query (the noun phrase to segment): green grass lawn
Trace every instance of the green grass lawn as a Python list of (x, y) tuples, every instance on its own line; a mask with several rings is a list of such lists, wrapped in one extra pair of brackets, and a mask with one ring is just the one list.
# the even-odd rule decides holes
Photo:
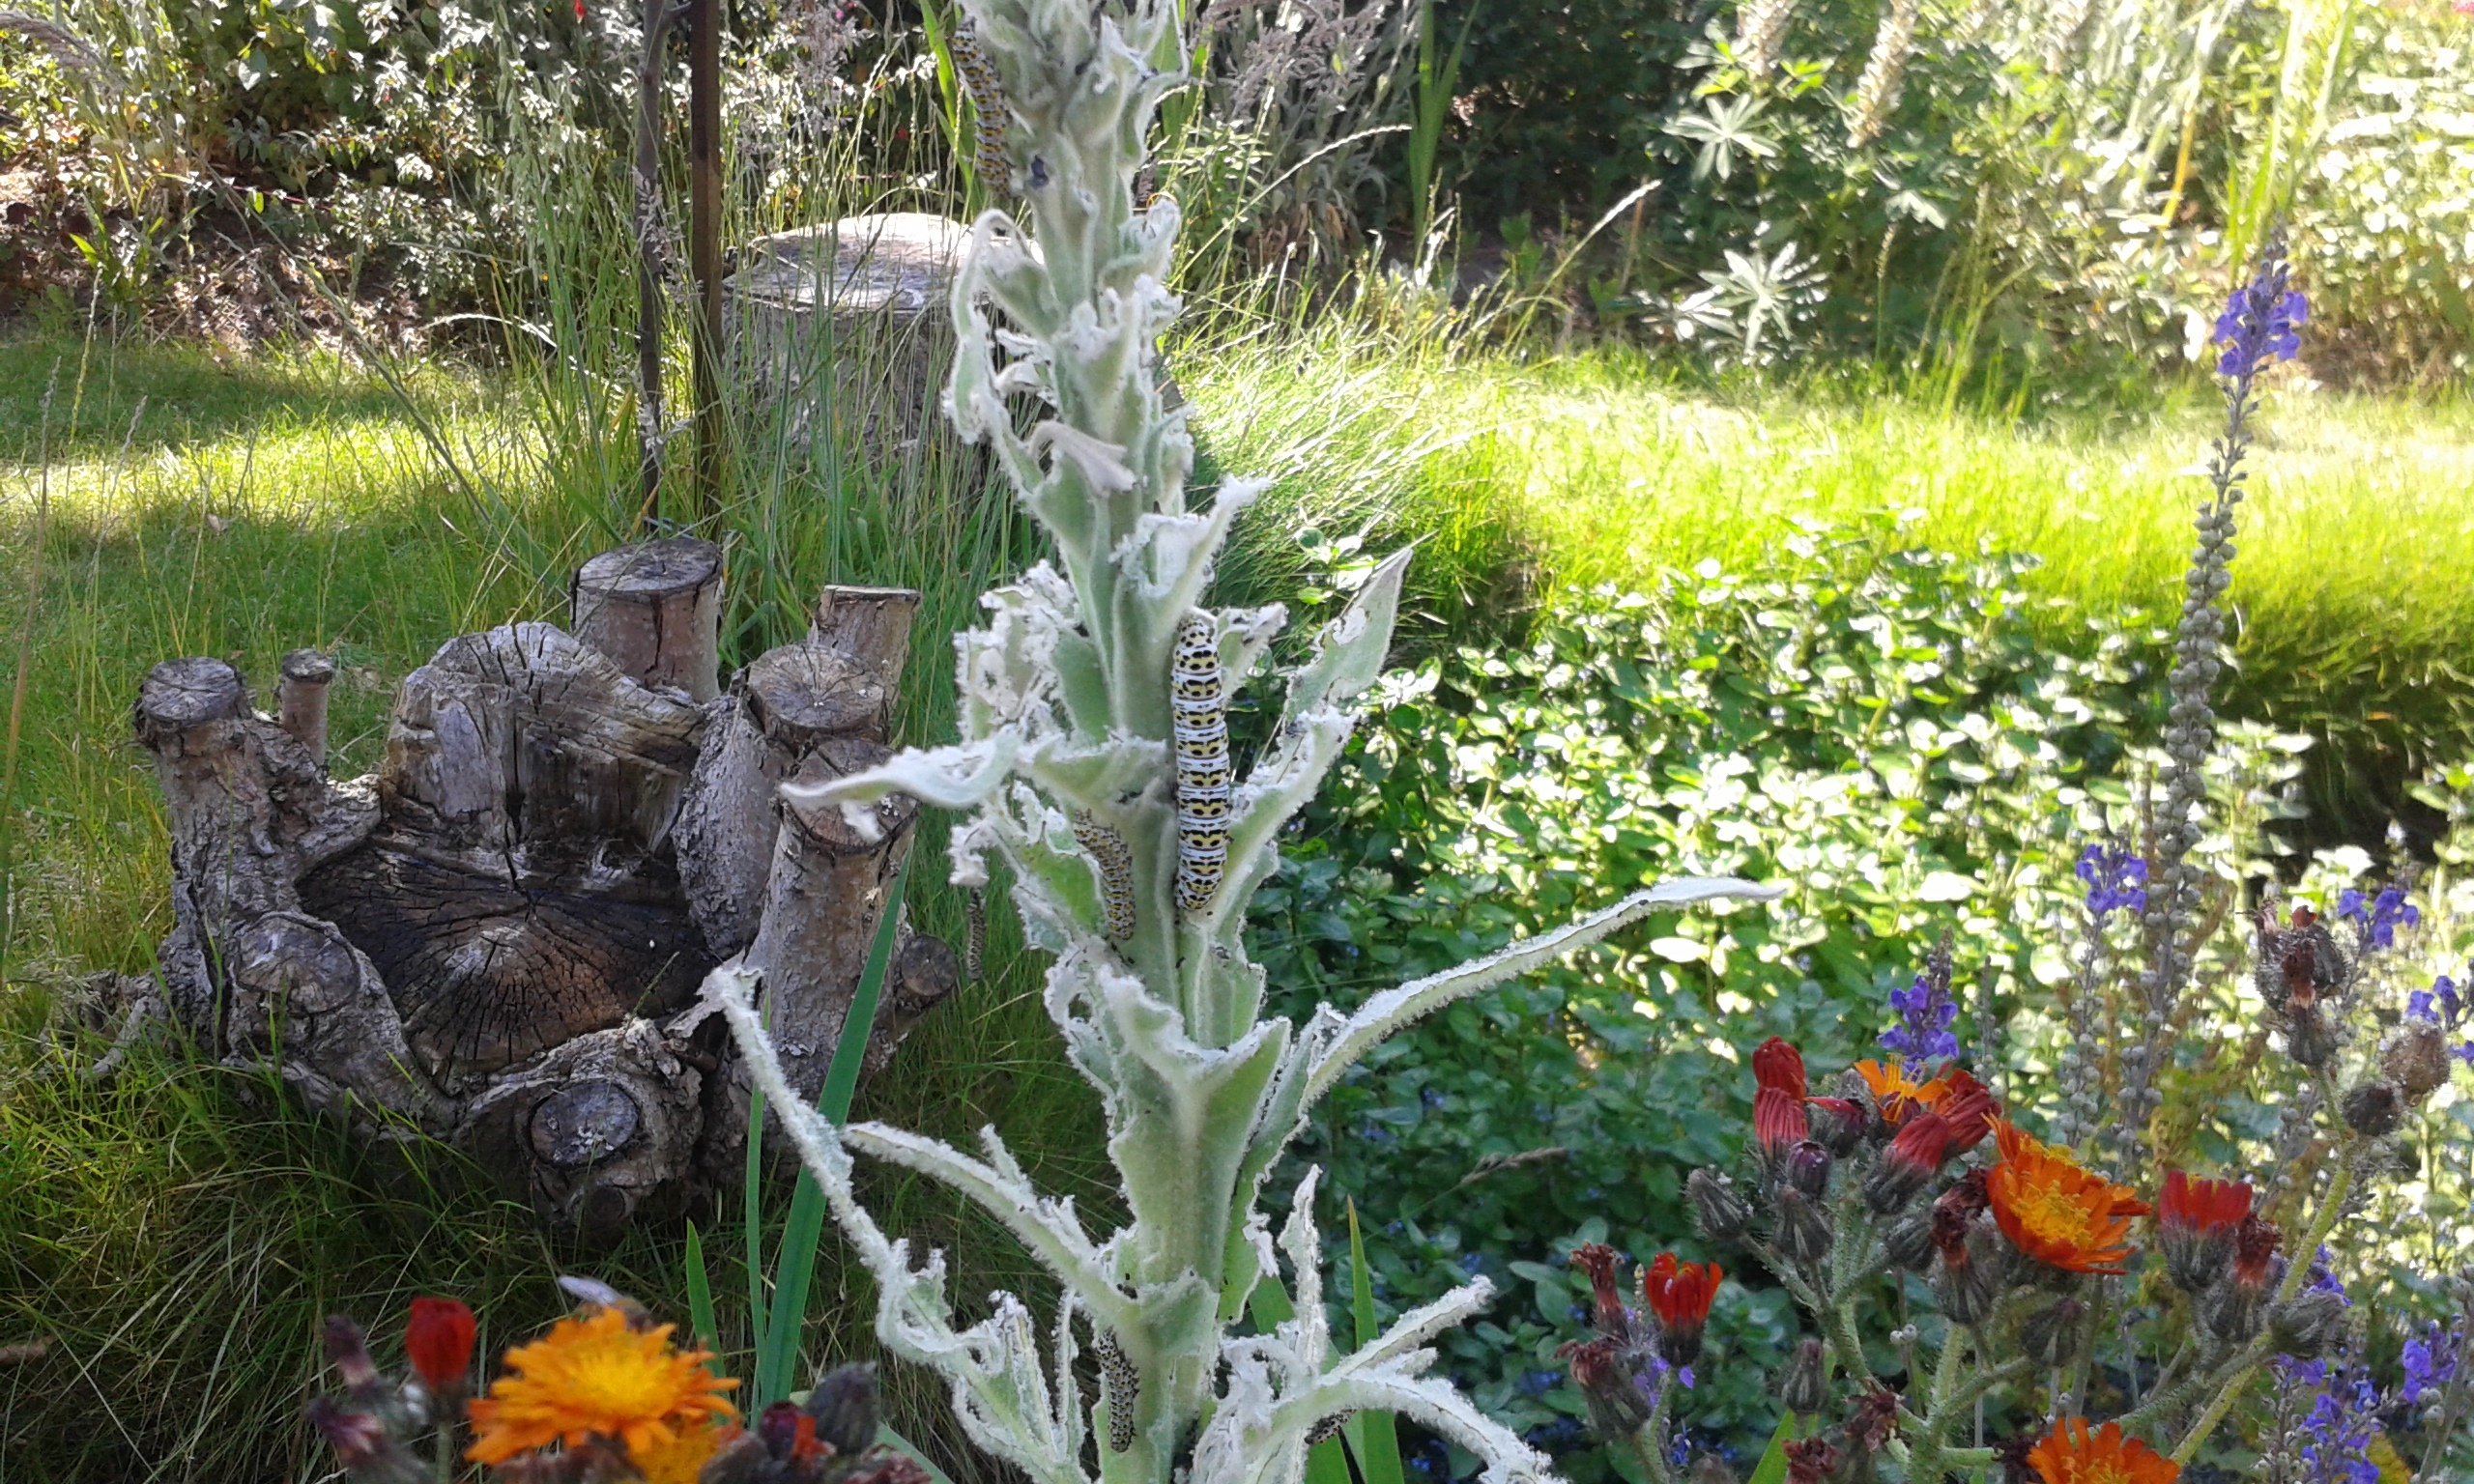
[[(1597, 353), (1529, 366), (1430, 356), (1385, 361), (1367, 345), (1336, 333), (1309, 351), (1252, 343), (1189, 379), (1232, 467), (1247, 468), (1296, 445), (1307, 483), (1345, 482), (1354, 466), (1378, 469), (1413, 530), (1446, 511), (1461, 531), (1450, 548), (1477, 558), (1500, 548), (1466, 534), (1480, 521), (1524, 557), (1538, 602), (1564, 588), (1635, 585), (1712, 558), (1737, 570), (1768, 563), (1802, 522), (1849, 523), (1889, 510), (1914, 542), (1962, 551), (1983, 543), (2043, 558), (2029, 585), (2065, 602), (2042, 616), (2056, 644), (2085, 644), (2084, 614), (2134, 614), (2170, 625), (2178, 607), (2206, 451), (2224, 414), (2210, 386), (2172, 385), (2150, 408), (2053, 413), (2028, 421), (1944, 410), (1907, 398), (1695, 385), (1634, 354)], [(2239, 670), (2227, 683), (2228, 709), (2333, 742), (2312, 779), (2316, 802), (2373, 830), (2412, 770), (2474, 754), (2474, 401), (2460, 392), (2423, 399), (2347, 395), (2272, 377), (2260, 412), (2230, 593)]]
[[(0, 1343), (50, 1335), (52, 1359), (0, 1372), (0, 1478), (274, 1479), (312, 1462), (297, 1421), (328, 1308), (385, 1320), (424, 1288), (487, 1299), (502, 1340), (557, 1308), (546, 1274), (585, 1263), (678, 1310), (677, 1232), (638, 1232), (614, 1255), (552, 1252), (524, 1213), (467, 1184), (450, 1158), (362, 1156), (232, 1074), (148, 1055), (109, 1087), (88, 1087), (37, 1032), (77, 972), (142, 969), (167, 923), (165, 843), (152, 775), (127, 736), (127, 709), (149, 664), (187, 652), (230, 656), (263, 686), (283, 649), (319, 643), (344, 662), (332, 724), (342, 774), (375, 763), (392, 686), (453, 633), (561, 611), (565, 574), (631, 520), (622, 413), (511, 375), (423, 374), (405, 392), (320, 357), (244, 358), (24, 333), (0, 343), (0, 633), (29, 644), (16, 748), (0, 1050)], [(1356, 537), (1423, 537), (1412, 643), (1505, 633), (1520, 604), (1708, 559), (1758, 566), (1798, 523), (1903, 510), (1917, 541), (2023, 547), (2047, 558), (2036, 582), (2085, 612), (2174, 599), (2211, 406), (2196, 392), (2114, 416), (2055, 414), (2027, 426), (1899, 401), (1700, 387), (1622, 354), (1528, 366), (1329, 332), (1238, 341), (1178, 361), (1210, 457), (1230, 470), (1280, 476), (1223, 568), (1223, 593), (1311, 599), (1313, 569)], [(2273, 387), (2236, 578), (2243, 706), (2347, 738), (2359, 756), (2473, 749), (2474, 414), (2466, 406), (2352, 398)], [(734, 648), (750, 654), (795, 624), (802, 597), (825, 581), (906, 582), (931, 594), (902, 715), (913, 740), (941, 736), (951, 690), (945, 633), (969, 618), (974, 593), (1031, 551), (1020, 526), (949, 469), (916, 489), (853, 473), (829, 489), (745, 473), (733, 491)], [(1091, 1113), (1036, 1002), (1036, 969), (1000, 929), (992, 977), (933, 1021), (863, 1098), (870, 1112), (950, 1137), (991, 1121), (1058, 1188), (1102, 1201)], [(1024, 1276), (991, 1228), (887, 1178), (896, 1221), (960, 1253), (964, 1295)], [(830, 1261), (820, 1274), (818, 1359), (869, 1352), (863, 1293)], [(913, 872), (912, 909), (932, 930), (958, 934), (960, 908), (930, 850)], [(942, 1406), (916, 1385), (897, 1395), (903, 1420), (928, 1431)]]

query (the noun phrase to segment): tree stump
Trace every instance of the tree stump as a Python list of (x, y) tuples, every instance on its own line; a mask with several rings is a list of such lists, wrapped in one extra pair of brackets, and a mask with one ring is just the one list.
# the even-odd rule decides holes
[[(888, 699), (900, 675), (917, 593), (835, 588), (808, 641), (768, 653), (713, 695), (719, 556), (702, 542), (661, 542), (595, 556), (574, 584), (577, 634), (525, 622), (451, 640), (402, 683), (378, 773), (334, 785), (323, 773), (324, 694), (332, 665), (307, 650), (286, 656), (280, 724), (254, 711), (240, 671), (216, 659), (168, 660), (146, 677), (132, 720), (164, 789), (173, 837), (175, 928), (160, 950), (172, 1012), (227, 1064), (273, 1068), (310, 1103), (373, 1138), (451, 1138), (561, 1230), (598, 1240), (734, 1175), (746, 1133), (746, 1075), (689, 1002), (714, 963), (742, 952), (764, 971), (767, 1011), (811, 1047), (800, 1085), (820, 1087), (913, 825), (906, 802), (882, 811), (883, 838), (862, 842), (842, 822), (784, 813), (773, 793), (784, 780), (867, 766), (886, 755)], [(915, 1021), (957, 987), (951, 952), (931, 938), (905, 936), (870, 1035), (865, 1068), (879, 1070)]]
[(970, 233), (967, 225), (930, 214), (899, 213), (856, 216), (756, 239), (739, 249), (740, 268), (723, 285), (731, 361), (741, 384), (759, 400), (782, 403), (787, 438), (806, 447), (827, 426), (845, 444), (888, 457), (929, 430), (952, 342), (948, 304), (951, 285)]

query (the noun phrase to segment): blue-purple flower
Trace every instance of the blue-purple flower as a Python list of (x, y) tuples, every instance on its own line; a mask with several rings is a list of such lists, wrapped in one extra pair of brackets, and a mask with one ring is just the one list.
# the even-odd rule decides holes
[(1949, 992), (1949, 960), (1945, 951), (1937, 951), (1924, 972), (1917, 974), (1908, 988), (1891, 990), (1889, 1002), (1899, 1020), (1879, 1038), (1879, 1044), (1917, 1065), (1957, 1056), (1960, 1042), (1950, 1029), (1959, 1009)]
[(2453, 1379), (2459, 1358), (2458, 1336), (2435, 1321), (2429, 1322), (2423, 1334), (2404, 1342), (2399, 1361), (2404, 1378), (2398, 1399), (2406, 1406), (2418, 1405), (2426, 1394), (2446, 1386)]
[[(2436, 1026), (2443, 1035), (2454, 1035), (2466, 1026), (2469, 1010), (2474, 1010), (2474, 1001), (2460, 993), (2456, 981), (2443, 974), (2435, 979), (2431, 989), (2413, 991), (2408, 996), (2404, 1017), (2409, 1021)], [(2448, 1048), (2448, 1054), (2474, 1067), (2474, 1038), (2468, 1038)]]
[(2236, 289), (2216, 326), (2212, 343), (2224, 346), (2217, 368), (2221, 376), (2246, 380), (2274, 360), (2289, 360), (2299, 353), (2298, 328), (2307, 320), (2307, 304), (2304, 294), (2289, 287), (2290, 271), (2280, 240), (2269, 241), (2255, 277)]
[(2086, 901), (2091, 915), (2100, 920), (2114, 910), (2125, 909), (2135, 915), (2144, 912), (2149, 865), (2143, 857), (2121, 845), (2091, 843), (2085, 847), (2076, 866), (2076, 873), (2086, 887)]
[(2396, 930), (2400, 926), (2409, 928), (2419, 927), (2420, 910), (2407, 899), (2403, 889), (2391, 884), (2371, 898), (2357, 889), (2347, 888), (2340, 893), (2336, 915), (2354, 926), (2367, 945), (2381, 949), (2393, 947)]

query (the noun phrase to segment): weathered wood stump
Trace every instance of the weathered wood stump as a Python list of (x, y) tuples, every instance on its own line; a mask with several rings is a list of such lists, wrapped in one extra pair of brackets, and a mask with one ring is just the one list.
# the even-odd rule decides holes
[[(597, 556), (577, 576), (574, 634), (526, 622), (451, 640), (398, 691), (384, 760), (374, 776), (334, 785), (323, 773), (324, 696), (332, 664), (304, 650), (286, 656), (277, 722), (254, 711), (240, 671), (216, 659), (167, 660), (146, 677), (133, 717), (138, 739), (154, 756), (172, 826), (176, 928), (160, 951), (173, 1013), (230, 1065), (274, 1068), (310, 1103), (368, 1137), (453, 1139), (560, 1228), (601, 1239), (732, 1174), (744, 1145), (748, 1084), (718, 1028), (689, 1003), (716, 961), (747, 954), (803, 1088), (819, 1088), (912, 830), (913, 808), (888, 804), (876, 842), (778, 803), (780, 783), (868, 766), (882, 756), (917, 593), (834, 588), (807, 641), (764, 654), (715, 695), (719, 555), (700, 542), (661, 542)], [(870, 1032), (866, 1068), (881, 1069), (911, 1025), (957, 987), (952, 953), (929, 937), (906, 936)]]
[(758, 399), (783, 401), (788, 436), (805, 446), (828, 420), (846, 443), (886, 455), (920, 438), (934, 415), (952, 339), (947, 300), (970, 229), (963, 223), (929, 214), (899, 213), (855, 216), (760, 238), (739, 248), (739, 269), (724, 283), (726, 324), (736, 376)]

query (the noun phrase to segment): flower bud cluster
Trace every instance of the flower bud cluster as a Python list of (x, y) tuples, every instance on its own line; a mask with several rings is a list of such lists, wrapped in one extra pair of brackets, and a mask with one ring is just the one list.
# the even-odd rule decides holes
[(1592, 1241), (1573, 1249), (1569, 1261), (1587, 1274), (1593, 1291), (1593, 1339), (1569, 1341), (1559, 1350), (1587, 1406), (1592, 1427), (1604, 1441), (1625, 1441), (1650, 1424), (1669, 1384), (1692, 1384), (1692, 1366), (1700, 1357), (1706, 1321), (1724, 1274), (1718, 1264), (1682, 1262), (1670, 1251), (1638, 1268), (1639, 1309), (1625, 1304), (1621, 1276), (1622, 1256), (1612, 1246)]

